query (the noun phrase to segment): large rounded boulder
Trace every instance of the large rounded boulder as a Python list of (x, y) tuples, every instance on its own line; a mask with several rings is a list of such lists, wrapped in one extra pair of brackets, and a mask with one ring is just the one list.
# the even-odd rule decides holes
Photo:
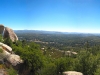
[(11, 28), (5, 27), (5, 29), (3, 37), (5, 38), (9, 38), (13, 41), (11, 42), (14, 42), (18, 40), (18, 37), (17, 36)]

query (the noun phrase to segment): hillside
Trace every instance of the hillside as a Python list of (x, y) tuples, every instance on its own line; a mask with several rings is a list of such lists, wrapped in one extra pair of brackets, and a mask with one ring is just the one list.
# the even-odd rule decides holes
[[(74, 74), (79, 73), (82, 75), (82, 73), (85, 75), (99, 75), (100, 73), (100, 66), (99, 68), (100, 62), (100, 42), (100, 38), (99, 34), (72, 34), (54, 33), (42, 32), (38, 31), (38, 33), (33, 31), (26, 32), (22, 31), (17, 31), (16, 33), (19, 39), (19, 40), (14, 42), (9, 39), (1, 39), (1, 42), (6, 44), (8, 46), (12, 48), (12, 51), (10, 50), (12, 54), (9, 55), (15, 54), (19, 56), (23, 61), (23, 63), (16, 62), (19, 63), (15, 65), (11, 64), (14, 62), (9, 62), (6, 60), (10, 57), (7, 56), (5, 62), (1, 64), (3, 68), (2, 67), (2, 71), (4, 69), (5, 70), (4, 73), (6, 72), (7, 74), (14, 75), (18, 74), (19, 75), (63, 75), (64, 73), (69, 74), (70, 72)], [(13, 59), (17, 61), (17, 58)], [(3, 48), (5, 49), (4, 46)]]
[(40, 48), (43, 53), (43, 57), (45, 57), (44, 62), (45, 60), (45, 65), (42, 69), (38, 71), (40, 75), (63, 75), (61, 74), (65, 71), (74, 71), (72, 70), (76, 71), (81, 72), (85, 75), (99, 75), (99, 66), (96, 65), (100, 65), (99, 59), (100, 55), (100, 46), (99, 48), (100, 42), (100, 35), (98, 34), (91, 34), (75, 33), (70, 33), (66, 34), (62, 33), (58, 33), (54, 32), (54, 33), (43, 31), (44, 32), (40, 31), (31, 31), (31, 32), (27, 30), (28, 31), (21, 31), (21, 32), (19, 31), (15, 32), (18, 36), (20, 41), (24, 41), (24, 42), (26, 41), (28, 43), (34, 42), (40, 45)]

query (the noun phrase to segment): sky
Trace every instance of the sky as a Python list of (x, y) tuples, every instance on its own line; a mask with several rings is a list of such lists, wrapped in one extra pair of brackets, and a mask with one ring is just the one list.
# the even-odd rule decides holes
[(0, 0), (0, 24), (3, 24), (4, 26), (12, 28), (14, 30), (40, 30), (53, 31), (70, 32), (76, 32), (93, 33), (100, 33), (100, 0)]

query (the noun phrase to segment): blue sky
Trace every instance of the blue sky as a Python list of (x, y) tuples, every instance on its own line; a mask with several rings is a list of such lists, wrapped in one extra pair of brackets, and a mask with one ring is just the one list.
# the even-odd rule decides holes
[(40, 30), (55, 31), (72, 32), (81, 32), (96, 33), (100, 33), (100, 0), (0, 0), (0, 23), (5, 25), (6, 26), (14, 29), (15, 30), (21, 30), (25, 29), (32, 30)]

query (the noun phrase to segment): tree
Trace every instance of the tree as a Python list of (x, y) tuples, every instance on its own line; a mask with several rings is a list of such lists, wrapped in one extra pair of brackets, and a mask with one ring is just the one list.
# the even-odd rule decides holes
[(18, 45), (16, 47), (16, 43), (14, 46), (13, 44), (13, 49), (15, 53), (21, 56), (21, 57), (24, 61), (23, 65), (24, 63), (24, 69), (29, 69), (32, 75), (37, 75), (39, 69), (40, 70), (43, 66), (44, 65), (43, 62), (44, 64), (43, 59), (43, 55), (41, 51), (38, 49), (40, 49), (38, 45), (34, 43), (28, 43), (30, 44), (26, 43), (28, 44), (24, 46)]
[(7, 44), (8, 46), (12, 46), (13, 43), (10, 38), (5, 38), (7, 39), (4, 39), (3, 43)]
[(79, 55), (78, 56), (76, 61), (75, 70), (81, 72), (85, 75), (94, 75), (94, 73), (98, 67), (99, 61), (99, 57), (92, 54), (88, 51), (85, 51), (83, 52)]
[(47, 64), (46, 65), (43, 69), (42, 67), (41, 74), (39, 75), (57, 75), (56, 72), (56, 67), (55, 63), (51, 62), (50, 62)]
[(63, 72), (66, 71), (73, 70), (73, 62), (74, 62), (73, 58), (67, 57), (63, 58), (65, 57), (61, 58), (57, 59), (58, 60), (54, 63), (57, 65), (56, 69), (56, 73), (57, 75), (61, 74), (62, 75)]

